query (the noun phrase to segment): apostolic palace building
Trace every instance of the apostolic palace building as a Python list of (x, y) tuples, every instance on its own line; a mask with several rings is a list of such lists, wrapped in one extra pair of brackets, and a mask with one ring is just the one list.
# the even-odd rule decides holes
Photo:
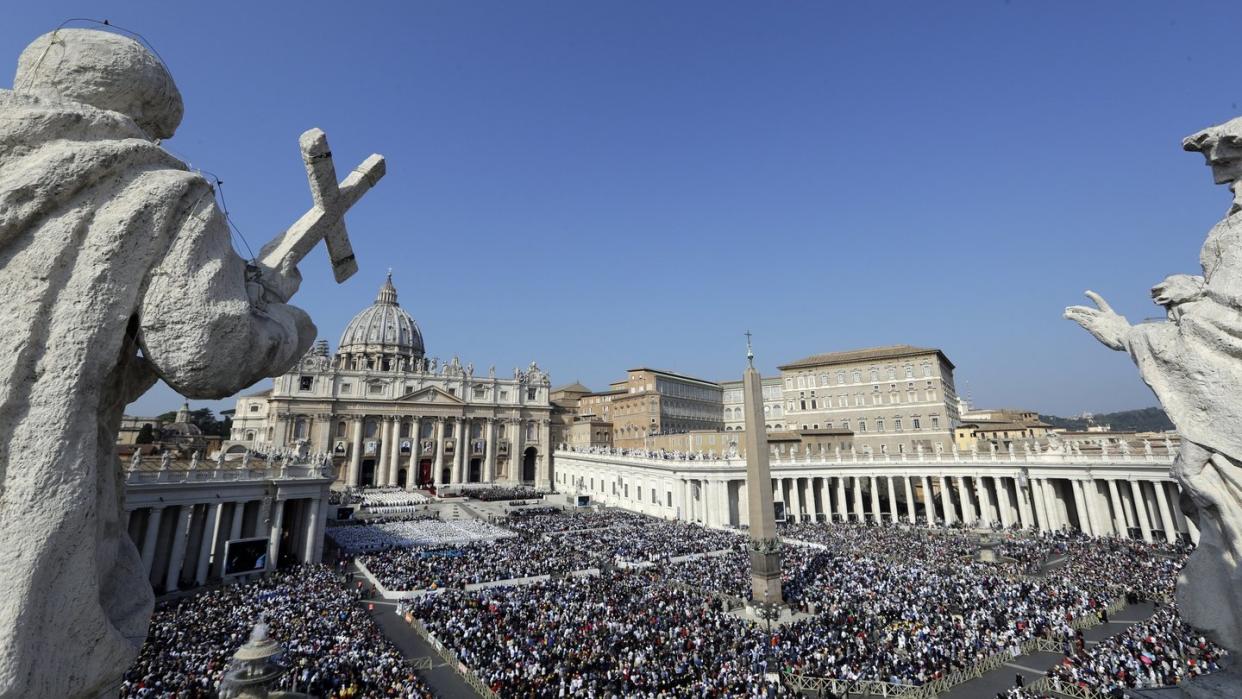
[(248, 449), (292, 447), (304, 453), (328, 452), (337, 468), (338, 478), (351, 486), (452, 487), (474, 484), (525, 484), (547, 489), (551, 483), (550, 380), (533, 361), (526, 370), (515, 369), (511, 377), (497, 378), (494, 367), (477, 375), (473, 364), (462, 364), (456, 356), (446, 361), (426, 355), (423, 335), (413, 318), (399, 304), (390, 273), (373, 304), (356, 315), (345, 328), (334, 355), (321, 339), (291, 371), (275, 379), (271, 389), (239, 398), (227, 451), (235, 453)]

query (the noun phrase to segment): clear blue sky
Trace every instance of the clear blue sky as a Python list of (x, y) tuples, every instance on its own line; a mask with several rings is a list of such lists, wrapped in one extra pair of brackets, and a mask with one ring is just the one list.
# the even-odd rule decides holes
[[(144, 34), (170, 65), (186, 101), (186, 120), (168, 148), (220, 177), (235, 220), (255, 249), (298, 217), (310, 203), (296, 136), (313, 125), (326, 129), (341, 171), (376, 150), (389, 158), (389, 176), (347, 218), (362, 271), (342, 287), (332, 283), (322, 249), (303, 263), (304, 287), (297, 299), (334, 346), (348, 318), (371, 301), (389, 265), (406, 307), (420, 323), (430, 352), (508, 371), (536, 359), (559, 384), (577, 379), (599, 389), (634, 365), (651, 365), (719, 380), (741, 376), (745, 329), (753, 330), (761, 370), (816, 352), (901, 342), (941, 347), (957, 365), (958, 387), (981, 404), (1025, 406), (1063, 414), (1154, 405), (1126, 356), (1106, 350), (1060, 315), (1087, 287), (1099, 291), (1132, 320), (1158, 315), (1147, 289), (1170, 272), (1197, 272), (1200, 242), (1229, 201), (1197, 156), (1180, 151), (1181, 137), (1242, 113), (1238, 55), (1242, 3), (1092, 2), (511, 2), (271, 3), (45, 2), (6, 6), (0, 29), (0, 55), (10, 71), (26, 43), (70, 17), (104, 18)], [(139, 415), (174, 408), (178, 399), (161, 386), (130, 408)]]

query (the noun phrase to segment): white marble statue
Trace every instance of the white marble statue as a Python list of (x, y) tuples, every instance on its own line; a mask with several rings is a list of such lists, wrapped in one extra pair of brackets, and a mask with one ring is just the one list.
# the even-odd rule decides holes
[(215, 460), (217, 469), (222, 469), (225, 464), (225, 453), (223, 449), (221, 449), (217, 452)]
[(195, 450), (192, 454), (189, 466), (189, 470), (193, 471), (197, 470), (199, 462), (199, 451)]
[(130, 461), (130, 470), (135, 471), (139, 469), (142, 463), (142, 454), (139, 448), (135, 448)]
[(170, 451), (166, 450), (162, 452), (160, 466), (160, 471), (168, 471), (171, 467), (172, 456)]
[[(1175, 274), (1152, 287), (1153, 301), (1167, 311), (1167, 321), (1132, 325), (1095, 293), (1086, 292), (1096, 307), (1078, 306), (1067, 308), (1064, 316), (1078, 323), (1109, 348), (1129, 353), (1146, 383), (1152, 388), (1181, 436), (1181, 448), (1172, 471), (1196, 511), (1188, 513), (1200, 531), (1200, 543), (1179, 576), (1177, 597), (1183, 619), (1235, 654), (1242, 652), (1242, 431), (1236, 428), (1242, 421), (1242, 338), (1242, 117), (1189, 136), (1183, 143), (1185, 150), (1203, 153), (1217, 184), (1229, 185), (1234, 195), (1224, 218), (1210, 230), (1200, 253), (1203, 276)], [(1242, 679), (1235, 675), (1236, 688), (1242, 688)]]
[(300, 283), (293, 252), (270, 266), (265, 258), (252, 266), (233, 252), (228, 223), (217, 205), (211, 184), (159, 145), (173, 135), (183, 115), (182, 97), (163, 63), (137, 41), (108, 31), (61, 29), (36, 39), (20, 56), (12, 90), (0, 90), (0, 295), (5, 330), (0, 345), (0, 557), (5, 563), (0, 588), (0, 696), (49, 697), (95, 696), (114, 688), (144, 640), (154, 601), (147, 573), (125, 528), (115, 438), (123, 407), (161, 379), (185, 397), (218, 400), (267, 377), (280, 375), (305, 354), (316, 334), (308, 315), (286, 303)]

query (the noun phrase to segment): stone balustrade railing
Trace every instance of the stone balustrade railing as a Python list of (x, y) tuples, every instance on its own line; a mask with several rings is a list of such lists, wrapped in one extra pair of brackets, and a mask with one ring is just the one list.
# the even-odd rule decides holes
[[(770, 463), (773, 467), (794, 466), (818, 467), (827, 466), (907, 466), (921, 464), (1019, 465), (1111, 464), (1120, 465), (1172, 465), (1176, 453), (1137, 453), (1105, 452), (1097, 453), (1039, 452), (998, 452), (993, 453), (975, 452), (952, 452), (885, 455), (849, 453), (832, 454), (772, 455)], [(696, 455), (639, 455), (619, 451), (559, 449), (554, 454), (559, 458), (590, 457), (605, 458), (615, 463), (673, 466), (679, 469), (705, 469), (732, 468), (745, 465), (745, 459), (740, 457), (701, 458)]]
[(125, 485), (215, 482), (227, 482), (327, 478), (332, 476), (330, 469), (319, 465), (297, 464), (283, 468), (279, 466), (254, 468), (217, 468), (142, 470), (125, 470)]

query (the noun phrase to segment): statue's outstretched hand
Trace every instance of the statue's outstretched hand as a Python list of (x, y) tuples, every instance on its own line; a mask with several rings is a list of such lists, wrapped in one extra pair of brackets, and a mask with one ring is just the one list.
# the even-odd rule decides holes
[(1091, 291), (1085, 291), (1086, 295), (1096, 304), (1097, 308), (1085, 306), (1072, 306), (1065, 309), (1064, 317), (1076, 322), (1098, 339), (1102, 343), (1114, 350), (1122, 350), (1126, 349), (1125, 338), (1130, 326), (1125, 317), (1116, 313), (1102, 297)]
[(1204, 293), (1204, 278), (1200, 276), (1179, 274), (1170, 276), (1151, 289), (1152, 298), (1157, 305), (1167, 307), (1195, 300), (1201, 298)]
[(277, 268), (262, 266), (260, 279), (269, 301), (275, 301), (286, 304), (299, 288), (302, 280), (295, 257), (292, 253), (285, 256)]

